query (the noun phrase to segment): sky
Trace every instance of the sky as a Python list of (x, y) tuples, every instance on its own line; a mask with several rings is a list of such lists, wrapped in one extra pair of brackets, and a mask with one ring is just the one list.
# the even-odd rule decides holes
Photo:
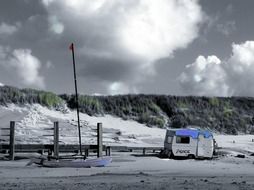
[(8, 0), (1, 2), (0, 11), (0, 86), (9, 85), (21, 88), (32, 88), (50, 91), (60, 94), (65, 93), (74, 93), (74, 87), (71, 51), (69, 49), (70, 44), (74, 42), (78, 85), (79, 93), (93, 95), (140, 94), (151, 94), (213, 96), (254, 96), (254, 23), (253, 0), (212, 0), (114, 0)]

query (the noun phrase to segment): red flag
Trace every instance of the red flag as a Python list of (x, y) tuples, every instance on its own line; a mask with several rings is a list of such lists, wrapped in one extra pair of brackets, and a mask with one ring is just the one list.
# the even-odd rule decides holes
[(70, 50), (73, 50), (74, 48), (74, 44), (72, 42), (71, 45), (69, 47)]

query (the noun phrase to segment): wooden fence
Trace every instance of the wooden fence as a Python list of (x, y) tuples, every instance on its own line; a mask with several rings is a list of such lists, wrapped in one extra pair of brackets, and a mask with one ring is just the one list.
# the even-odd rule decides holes
[[(2, 136), (9, 136), (9, 144), (0, 144), (0, 152), (8, 152), (9, 154), (9, 159), (14, 161), (15, 157), (15, 152), (40, 152), (42, 153), (46, 151), (47, 151), (50, 155), (53, 151), (54, 157), (58, 158), (59, 156), (59, 152), (77, 152), (78, 148), (78, 145), (59, 145), (59, 122), (57, 122), (57, 121), (53, 123), (53, 128), (44, 128), (44, 130), (52, 131), (52, 134), (44, 135), (42, 136), (52, 136), (53, 138), (53, 144), (16, 144), (15, 141), (15, 121), (10, 121), (10, 127), (8, 128), (0, 128), (1, 131), (9, 131), (9, 134), (6, 134), (0, 136), (0, 140)], [(103, 146), (102, 135), (102, 123), (98, 123), (97, 126), (97, 145), (82, 145), (82, 151), (83, 149), (85, 153), (85, 157), (89, 155), (89, 151), (97, 151), (97, 156), (100, 157), (104, 154), (102, 154), (103, 150), (106, 151), (106, 155), (110, 155), (110, 148)]]
[[(15, 122), (10, 120), (10, 128), (0, 128), (0, 130), (5, 131), (9, 131), (9, 134), (2, 135), (3, 136), (9, 136), (9, 144), (0, 144), (0, 153), (9, 153), (9, 159), (14, 161), (15, 157), (15, 153), (19, 153), (36, 152), (43, 154), (47, 152), (49, 156), (52, 155), (57, 158), (59, 157), (59, 153), (78, 153), (79, 145), (75, 144), (59, 144), (59, 122), (54, 122), (52, 128), (45, 128), (43, 130), (52, 131), (52, 134), (44, 135), (43, 136), (53, 136), (53, 144), (15, 144)], [(112, 151), (119, 152), (130, 152), (141, 151), (143, 155), (147, 154), (149, 152), (155, 153), (157, 151), (161, 151), (164, 147), (139, 147), (117, 146), (107, 146), (103, 145), (103, 132), (102, 123), (97, 123), (97, 145), (82, 145), (82, 149), (84, 152), (86, 157), (88, 157), (90, 152), (97, 152), (97, 157), (102, 157), (105, 150), (105, 156), (110, 156)], [(1, 132), (0, 134), (0, 139), (1, 139)]]

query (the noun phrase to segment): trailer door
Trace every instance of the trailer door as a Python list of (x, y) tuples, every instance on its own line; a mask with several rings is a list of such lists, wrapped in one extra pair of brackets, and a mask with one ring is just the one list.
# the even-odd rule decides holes
[(206, 138), (202, 135), (200, 134), (198, 137), (198, 141), (197, 156), (200, 157), (212, 158), (213, 154), (213, 137)]
[(198, 137), (198, 141), (197, 154), (198, 157), (205, 157), (205, 150), (206, 152), (205, 148), (206, 148), (205, 140), (204, 136), (200, 134)]

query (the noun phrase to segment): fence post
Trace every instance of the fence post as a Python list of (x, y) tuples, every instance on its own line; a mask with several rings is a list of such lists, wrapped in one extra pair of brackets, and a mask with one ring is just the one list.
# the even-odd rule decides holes
[[(2, 153), (2, 143), (0, 143), (0, 150)], [(1, 137), (2, 133), (1, 135), (2, 131), (0, 128), (0, 140), (1, 142)]]
[(59, 156), (59, 122), (57, 121), (55, 122), (54, 123), (54, 155), (57, 159)]
[(85, 150), (85, 157), (88, 157), (89, 155), (89, 149), (87, 147)]
[(10, 152), (9, 151), (10, 160), (14, 160), (15, 156), (15, 121), (10, 121), (10, 135), (9, 146), (9, 150)]
[(106, 148), (106, 156), (111, 156), (111, 148), (112, 147), (108, 146)]
[(143, 155), (147, 154), (146, 153), (146, 148), (143, 148)]
[(102, 139), (102, 123), (97, 123), (97, 147), (98, 145), (97, 152), (97, 157), (102, 157), (103, 146)]

